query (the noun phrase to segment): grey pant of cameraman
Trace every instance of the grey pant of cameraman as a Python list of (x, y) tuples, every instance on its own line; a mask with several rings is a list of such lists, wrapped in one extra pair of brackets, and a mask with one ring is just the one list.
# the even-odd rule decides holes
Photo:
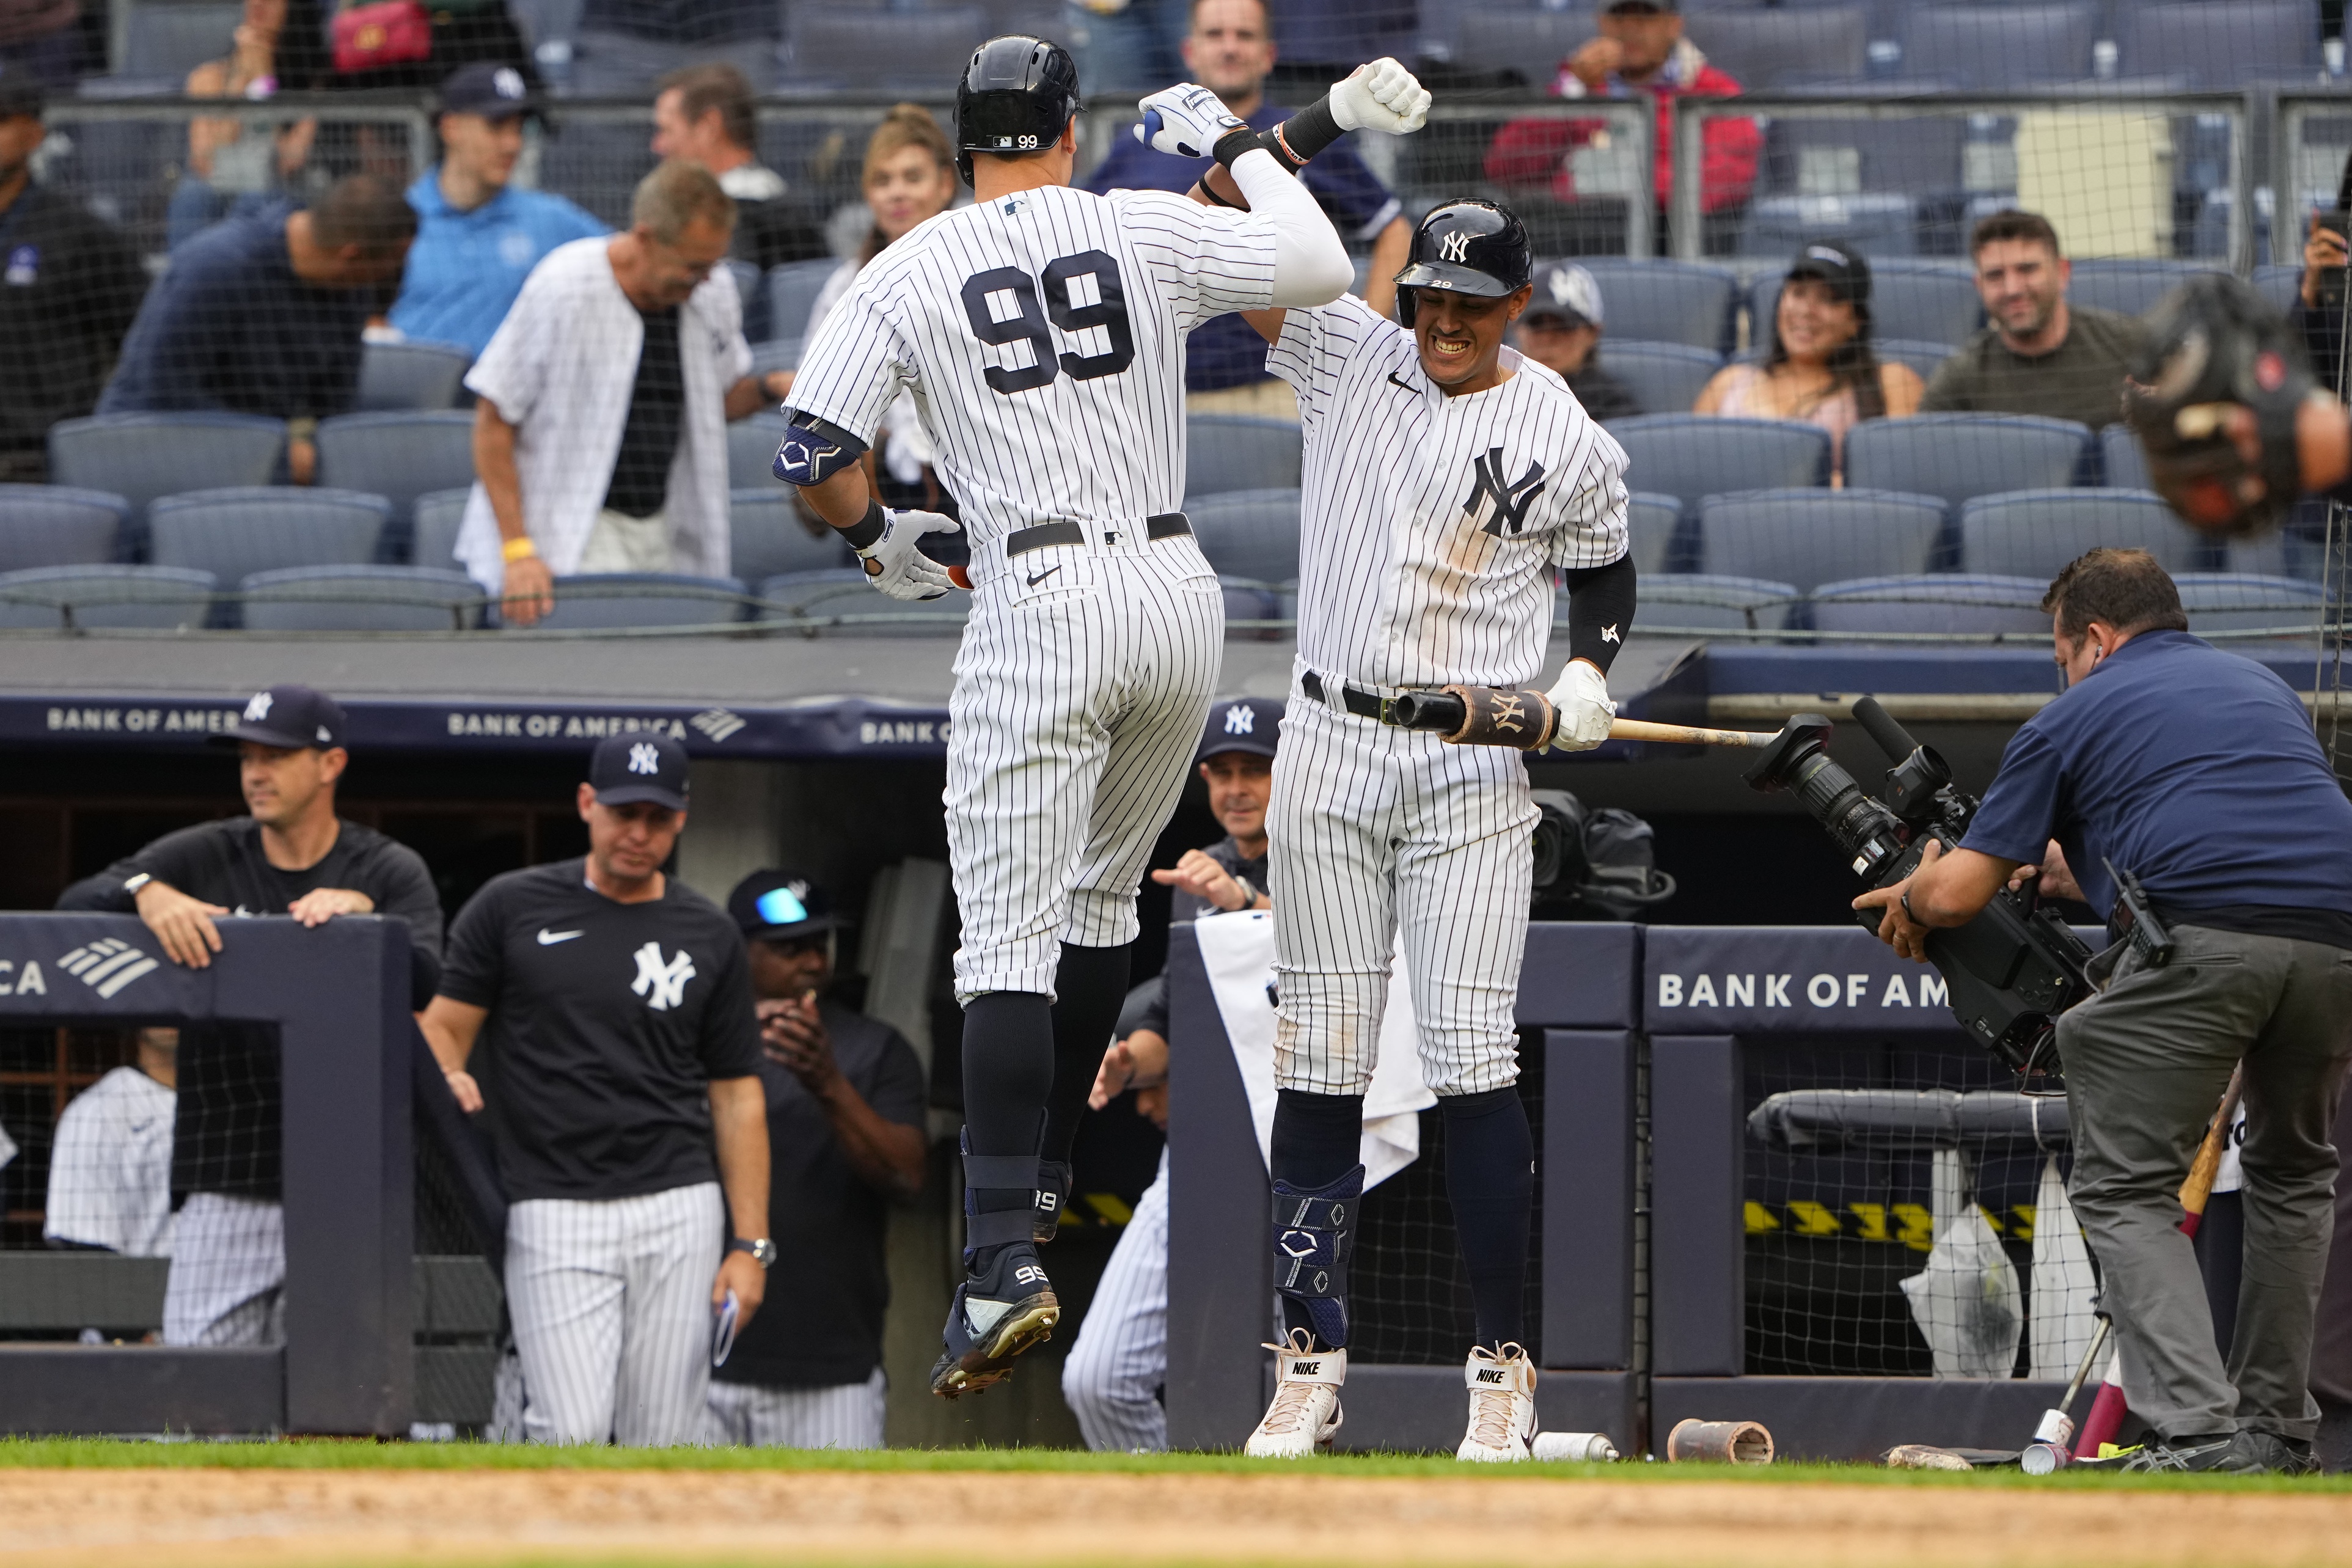
[[(2153, 970), (2126, 949), (2105, 990), (2062, 1016), (2058, 1032), (2075, 1149), (2070, 1197), (2102, 1272), (2102, 1297), (2126, 1347), (2124, 1394), (2131, 1409), (2168, 1439), (2244, 1428), (2309, 1439), (2320, 1414), (2306, 1387), (2315, 1308), (2333, 1228), (2333, 1187), (2338, 1163), (2329, 1136), (2352, 1047), (2352, 952), (2315, 942), (2179, 925), (2171, 963)], [(2235, 1064), (2244, 1059), (2244, 1270), (2232, 1345), (2224, 1366), (2191, 1241), (2180, 1232), (2178, 1194)]]

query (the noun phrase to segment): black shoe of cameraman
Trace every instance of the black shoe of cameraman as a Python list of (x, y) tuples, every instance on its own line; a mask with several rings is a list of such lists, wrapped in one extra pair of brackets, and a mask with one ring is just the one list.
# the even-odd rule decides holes
[(2310, 1441), (2285, 1437), (2274, 1433), (2242, 1429), (2236, 1436), (2235, 1446), (2243, 1454), (2256, 1460), (2263, 1471), (2289, 1476), (2302, 1476), (2316, 1473), (2320, 1467)]

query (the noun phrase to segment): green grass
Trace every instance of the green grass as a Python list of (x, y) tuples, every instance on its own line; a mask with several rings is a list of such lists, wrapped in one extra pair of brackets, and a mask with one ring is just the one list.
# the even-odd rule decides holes
[(448, 1471), (459, 1469), (850, 1473), (1013, 1472), (1060, 1474), (1304, 1474), (1369, 1479), (1452, 1479), (1513, 1482), (1590, 1479), (1669, 1484), (1705, 1480), (1760, 1484), (1844, 1483), (1894, 1487), (1962, 1487), (2055, 1490), (2156, 1489), (2339, 1494), (2352, 1492), (2352, 1477), (2128, 1476), (2080, 1471), (2033, 1479), (2011, 1470), (1958, 1473), (1895, 1471), (1853, 1464), (1786, 1463), (1766, 1468), (1666, 1464), (1465, 1466), (1444, 1457), (1381, 1454), (1332, 1456), (1301, 1463), (1254, 1460), (1232, 1454), (1124, 1455), (1047, 1449), (903, 1449), (855, 1453), (719, 1448), (655, 1450), (307, 1439), (239, 1442), (0, 1438), (0, 1468), (345, 1469)]

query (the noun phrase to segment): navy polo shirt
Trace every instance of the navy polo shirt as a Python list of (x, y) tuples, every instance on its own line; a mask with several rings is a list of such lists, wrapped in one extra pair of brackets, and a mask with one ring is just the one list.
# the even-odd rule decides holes
[(2163, 916), (2175, 922), (2352, 945), (2352, 805), (2337, 784), (2297, 695), (2272, 670), (2178, 630), (2138, 633), (2019, 730), (1962, 846), (2006, 860), (2038, 864), (2053, 837), (2095, 910), (2108, 910), (2116, 892), (2103, 860), (2137, 875)]
[[(1338, 232), (1351, 244), (1370, 245), (1401, 212), (1400, 203), (1344, 138), (1318, 155), (1298, 177), (1329, 215)], [(1187, 391), (1206, 392), (1266, 380), (1269, 345), (1239, 314), (1225, 314), (1205, 321), (1186, 340)], [(1213, 165), (1213, 159), (1184, 159), (1153, 150), (1129, 134), (1116, 138), (1111, 151), (1081, 184), (1097, 195), (1118, 189), (1159, 190), (1183, 195)], [(1253, 130), (1267, 131), (1290, 117), (1293, 110), (1264, 102), (1245, 119)]]

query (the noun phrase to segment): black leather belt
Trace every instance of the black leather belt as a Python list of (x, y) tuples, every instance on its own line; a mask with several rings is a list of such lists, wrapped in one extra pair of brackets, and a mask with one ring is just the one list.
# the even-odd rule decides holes
[[(1082, 544), (1086, 539), (1085, 530), (1078, 522), (1066, 521), (1030, 526), (1007, 534), (1004, 549), (1008, 558), (1049, 546)], [(1147, 537), (1152, 541), (1192, 534), (1192, 531), (1187, 514), (1177, 511), (1150, 515), (1144, 520)], [(1116, 531), (1108, 531), (1106, 538), (1116, 541)]]
[[(1344, 683), (1340, 687), (1341, 704), (1347, 713), (1388, 722), (1388, 700), (1372, 693)], [(1328, 703), (1325, 687), (1318, 674), (1310, 670), (1302, 675), (1302, 689), (1307, 696), (1318, 702)]]

